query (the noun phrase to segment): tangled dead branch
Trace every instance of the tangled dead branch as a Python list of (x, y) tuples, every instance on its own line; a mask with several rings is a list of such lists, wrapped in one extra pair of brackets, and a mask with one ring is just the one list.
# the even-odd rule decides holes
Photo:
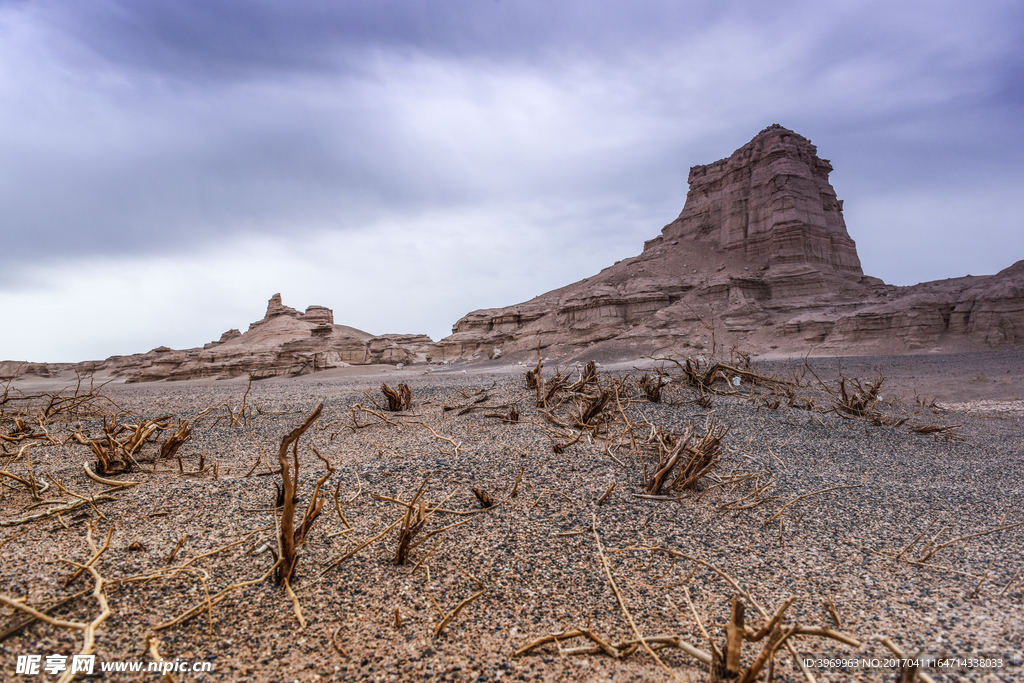
[[(248, 405), (247, 400), (249, 394), (255, 377), (254, 373), (250, 373), (247, 386), (242, 398), (239, 408), (236, 411), (229, 403), (225, 403), (220, 406), (226, 409), (228, 426), (232, 428), (247, 427), (252, 427), (253, 411), (252, 407)], [(224, 415), (218, 418), (217, 422), (224, 417)]]
[[(112, 409), (119, 413), (123, 412), (113, 400), (99, 392), (107, 383), (95, 386), (92, 374), (88, 376), (88, 389), (83, 386), (85, 378), (79, 373), (75, 389), (64, 389), (54, 393), (25, 394), (11, 393), (10, 380), (5, 383), (3, 392), (0, 396), (0, 422), (13, 421), (14, 429), (6, 434), (0, 428), (0, 440), (13, 441), (25, 438), (44, 438), (46, 431), (45, 426), (61, 420), (69, 425), (72, 421), (103, 416)], [(30, 422), (35, 424), (41, 429), (41, 433), (31, 431)]]
[[(13, 599), (5, 595), (0, 595), (0, 602), (12, 608), (26, 613), (38, 620), (59, 628), (81, 631), (83, 640), (79, 655), (88, 655), (94, 653), (96, 632), (99, 627), (112, 613), (104, 591), (106, 582), (94, 565), (99, 558), (109, 547), (113, 529), (108, 533), (105, 545), (98, 549), (92, 537), (93, 526), (88, 526), (85, 540), (94, 555), (84, 564), (63, 560), (83, 571), (88, 571), (95, 581), (92, 593), (100, 608), (99, 614), (90, 622), (74, 622), (54, 618), (29, 606), (22, 601)], [(75, 672), (69, 667), (62, 675), (57, 683), (65, 683), (75, 678)]]
[(611, 392), (601, 389), (597, 395), (587, 402), (581, 414), (579, 422), (583, 427), (587, 425), (604, 410), (612, 396)]
[(472, 491), (484, 509), (494, 506), (495, 502), (487, 492), (487, 491), (481, 488), (473, 487)]
[[(118, 475), (139, 469), (136, 457), (147, 443), (155, 442), (161, 432), (171, 427), (171, 416), (167, 415), (153, 419), (140, 421), (134, 425), (122, 423), (118, 425), (116, 416), (103, 420), (103, 437), (96, 439), (89, 439), (80, 432), (75, 432), (71, 437), (80, 444), (88, 445), (97, 459), (97, 472), (102, 475)], [(179, 424), (179, 429), (161, 445), (161, 457), (172, 457), (183, 443), (190, 438), (192, 431), (187, 422), (182, 420)]]
[(957, 432), (961, 425), (922, 425), (913, 427), (909, 431), (912, 433), (927, 435), (933, 435), (937, 441), (940, 437), (947, 441), (964, 441), (964, 438)]
[(169, 436), (161, 446), (160, 457), (161, 459), (174, 457), (179, 449), (192, 435), (192, 430), (187, 420), (181, 420), (177, 431), (173, 434)]
[(653, 375), (645, 372), (640, 381), (640, 385), (648, 401), (652, 403), (661, 403), (661, 391), (665, 383), (665, 378), (659, 373)]
[[(879, 374), (873, 382), (862, 382), (858, 379), (840, 378), (838, 386), (838, 394), (834, 393), (836, 411), (859, 417), (863, 417), (873, 410), (879, 399), (879, 393), (885, 378)], [(850, 387), (848, 391), (847, 387), (848, 380)]]
[(568, 386), (568, 391), (573, 392), (583, 392), (590, 384), (596, 384), (597, 380), (597, 367), (595, 361), (589, 361), (580, 371), (580, 377), (576, 382)]

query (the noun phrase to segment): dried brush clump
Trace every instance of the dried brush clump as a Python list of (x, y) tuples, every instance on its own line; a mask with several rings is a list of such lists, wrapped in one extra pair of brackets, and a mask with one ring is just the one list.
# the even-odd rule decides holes
[(166, 441), (161, 445), (160, 458), (170, 458), (175, 456), (178, 450), (192, 435), (192, 428), (187, 420), (181, 420), (177, 431), (168, 437)]
[[(648, 480), (645, 490), (648, 495), (660, 495), (664, 492), (678, 492), (688, 489), (693, 489), (701, 479), (717, 467), (722, 451), (721, 441), (729, 431), (729, 427), (720, 427), (714, 422), (709, 422), (704, 433), (695, 444), (690, 443), (695, 435), (695, 430), (691, 424), (682, 434), (674, 437), (671, 450), (661, 458), (653, 476)], [(670, 484), (665, 483), (675, 473)]]
[(394, 564), (401, 566), (407, 564), (411, 551), (414, 547), (413, 541), (423, 528), (429, 517), (426, 513), (425, 504), (422, 498), (427, 482), (426, 478), (408, 505), (399, 530), (399, 535), (394, 560)]
[[(104, 438), (91, 440), (85, 437), (79, 432), (72, 434), (75, 440), (90, 447), (97, 459), (96, 470), (100, 475), (116, 475), (133, 471), (138, 468), (136, 456), (147, 442), (154, 441), (159, 433), (170, 428), (170, 416), (163, 416), (151, 420), (141, 421), (134, 425), (122, 423), (118, 426), (116, 416), (103, 421)], [(176, 445), (167, 446), (166, 441), (161, 448), (161, 452), (170, 447), (171, 456), (191, 434), (186, 422), (167, 442), (177, 441)]]
[(834, 410), (857, 417), (864, 417), (873, 411), (879, 400), (879, 393), (884, 382), (884, 377), (880, 375), (870, 382), (862, 382), (858, 379), (840, 378), (838, 386), (838, 392), (832, 392), (835, 400)]

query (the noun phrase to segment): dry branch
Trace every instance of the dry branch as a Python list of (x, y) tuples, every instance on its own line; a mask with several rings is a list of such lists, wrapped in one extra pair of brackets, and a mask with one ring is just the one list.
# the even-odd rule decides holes
[(191, 437), (192, 433), (192, 429), (187, 421), (182, 420), (179, 424), (179, 428), (174, 434), (170, 435), (167, 439), (161, 446), (160, 457), (161, 459), (174, 457), (181, 445)]
[(914, 427), (909, 430), (912, 433), (927, 435), (934, 435), (937, 440), (940, 436), (947, 441), (965, 441), (957, 432), (961, 425), (947, 425), (943, 426), (937, 425), (923, 425)]
[(435, 629), (434, 634), (435, 637), (439, 636), (445, 629), (450, 622), (467, 606), (482, 596), (486, 591), (486, 589), (482, 589), (462, 601), (450, 612), (445, 616)]
[(677, 437), (675, 445), (673, 449), (669, 454), (659, 465), (654, 475), (648, 483), (645, 489), (648, 495), (660, 495), (661, 489), (665, 480), (678, 463), (681, 456), (694, 433), (694, 428), (690, 425), (685, 432)]
[(124, 481), (112, 480), (100, 477), (93, 472), (89, 467), (87, 463), (83, 463), (83, 467), (86, 474), (92, 480), (104, 485), (116, 487), (124, 487), (136, 485), (142, 482), (132, 481)]
[(680, 680), (673, 670), (668, 668), (652, 649), (638, 629), (622, 598), (612, 575), (611, 570), (604, 553), (603, 546), (596, 528), (596, 515), (592, 515), (592, 528), (597, 546), (599, 556), (605, 573), (616, 597), (617, 601), (640, 644), (661, 668), (676, 681)]
[(0, 527), (6, 527), (15, 526), (37, 520), (46, 519), (67, 512), (74, 510), (85, 505), (93, 505), (100, 502), (116, 500), (114, 497), (106, 494), (99, 494), (86, 499), (77, 500), (66, 504), (58, 505), (43, 512), (16, 519), (0, 521)]
[(495, 502), (487, 492), (481, 488), (473, 487), (472, 491), (484, 509), (489, 508), (496, 504)]
[(664, 379), (659, 373), (653, 378), (649, 373), (645, 373), (640, 380), (640, 385), (647, 399), (652, 403), (661, 403), (661, 390), (664, 385)]
[[(56, 627), (82, 631), (83, 635), (83, 644), (78, 654), (88, 655), (93, 653), (95, 645), (95, 634), (97, 629), (112, 613), (110, 609), (104, 592), (105, 580), (92, 565), (79, 565), (75, 563), (71, 563), (88, 571), (94, 578), (93, 596), (99, 604), (100, 612), (91, 622), (72, 622), (53, 618), (21, 602), (4, 595), (0, 595), (0, 602), (19, 611), (25, 612), (36, 619)], [(97, 548), (92, 538), (92, 527), (87, 527), (86, 539), (89, 547), (93, 552), (94, 558), (99, 557), (109, 546), (110, 534), (108, 534), (107, 543), (102, 549)], [(75, 675), (69, 667), (61, 677), (58, 683), (64, 683), (71, 680)]]
[(594, 503), (598, 506), (602, 505), (613, 491), (616, 485), (617, 484), (613, 483), (609, 485), (609, 486), (602, 496)]
[(988, 535), (1002, 531), (1024, 526), (1023, 522), (1010, 525), (1002, 526), (996, 528), (959, 537), (953, 539), (944, 543), (937, 545), (919, 559), (920, 562), (927, 561), (940, 550), (944, 548), (955, 544), (964, 540)]
[[(648, 482), (646, 488), (647, 495), (659, 495), (663, 488), (675, 492), (694, 488), (699, 481), (717, 466), (722, 449), (721, 441), (729, 431), (729, 427), (719, 427), (716, 422), (710, 421), (704, 434), (696, 444), (690, 445), (695, 429), (690, 425), (683, 433), (675, 438), (672, 450), (660, 460), (655, 473)], [(678, 467), (678, 471), (671, 483), (665, 486), (667, 479)]]
[[(304, 422), (282, 438), (278, 456), (281, 472), (283, 489), (283, 509), (278, 542), (280, 562), (275, 577), (275, 583), (281, 584), (292, 576), (297, 559), (296, 548), (296, 537), (294, 526), (295, 500), (299, 474), (298, 441), (301, 436), (319, 417), (324, 407), (321, 402)], [(290, 446), (293, 450), (294, 462), (294, 472), (289, 474), (288, 450)], [(306, 526), (304, 518), (302, 526)]]
[(408, 561), (408, 557), (412, 547), (412, 543), (415, 537), (422, 529), (428, 518), (425, 512), (425, 505), (422, 498), (428, 479), (425, 479), (408, 505), (399, 530), (399, 538), (394, 561), (396, 565), (404, 566)]
[(612, 393), (601, 389), (600, 393), (589, 402), (581, 413), (580, 422), (581, 425), (587, 425), (604, 410), (612, 396)]

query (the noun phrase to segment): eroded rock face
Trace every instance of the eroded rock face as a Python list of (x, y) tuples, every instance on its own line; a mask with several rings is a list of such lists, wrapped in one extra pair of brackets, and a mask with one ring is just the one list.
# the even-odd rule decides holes
[(635, 355), (735, 346), (764, 353), (902, 353), (939, 348), (953, 350), (1024, 343), (1024, 278), (1021, 263), (988, 278), (968, 278), (897, 288), (863, 275), (855, 244), (847, 232), (841, 204), (828, 180), (832, 167), (806, 138), (775, 124), (725, 159), (691, 169), (686, 203), (678, 218), (645, 244), (643, 254), (622, 261), (595, 276), (511, 307), (474, 311), (455, 323), (452, 335), (438, 342), (438, 358), (454, 358), (536, 351), (539, 342), (546, 355)]
[(816, 147), (805, 138), (776, 124), (767, 128), (729, 157), (712, 164), (690, 168), (689, 190), (684, 208), (679, 217), (663, 229), (662, 240), (707, 241), (728, 252), (740, 253), (750, 262), (764, 264), (770, 269), (791, 266), (805, 266), (859, 277), (863, 275), (855, 244), (848, 234), (842, 212), (842, 204), (828, 180), (832, 167), (829, 161), (818, 157)]
[(955, 348), (994, 348), (1024, 345), (1024, 260), (1017, 263), (993, 276), (960, 278), (926, 283), (907, 288), (891, 301), (867, 306), (836, 320), (832, 332), (827, 336), (825, 348), (835, 350), (851, 344), (862, 346), (876, 345), (889, 336), (896, 337), (907, 350), (928, 349), (956, 344)]

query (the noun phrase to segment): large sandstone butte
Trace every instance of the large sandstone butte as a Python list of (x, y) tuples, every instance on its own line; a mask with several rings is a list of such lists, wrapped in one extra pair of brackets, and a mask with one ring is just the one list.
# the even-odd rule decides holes
[(548, 356), (573, 355), (625, 357), (737, 345), (741, 350), (777, 354), (858, 354), (964, 350), (1024, 344), (1024, 260), (993, 276), (960, 278), (906, 287), (891, 286), (863, 274), (855, 246), (846, 229), (841, 203), (828, 179), (832, 166), (808, 139), (776, 124), (768, 127), (726, 159), (689, 170), (689, 190), (682, 213), (636, 256), (622, 261), (592, 277), (511, 307), (473, 311), (454, 324), (453, 334), (439, 342), (435, 358), (452, 358), (533, 352), (540, 345)]

